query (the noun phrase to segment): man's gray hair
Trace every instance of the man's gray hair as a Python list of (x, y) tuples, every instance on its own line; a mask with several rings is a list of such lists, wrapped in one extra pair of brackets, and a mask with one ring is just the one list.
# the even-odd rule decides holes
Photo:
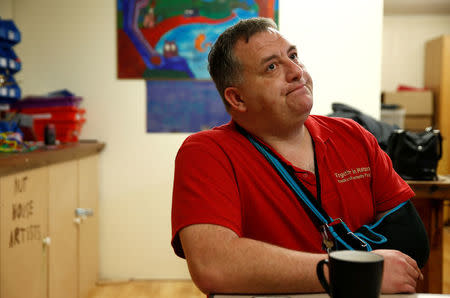
[(248, 19), (241, 20), (236, 24), (226, 29), (218, 38), (210, 50), (208, 57), (208, 70), (227, 109), (229, 108), (229, 104), (225, 99), (224, 92), (227, 87), (234, 86), (240, 83), (242, 79), (241, 72), (242, 70), (240, 61), (234, 56), (234, 48), (238, 40), (243, 39), (247, 42), (249, 41), (250, 37), (258, 33), (266, 31), (270, 28), (277, 29), (277, 25), (273, 20), (268, 18), (257, 17)]

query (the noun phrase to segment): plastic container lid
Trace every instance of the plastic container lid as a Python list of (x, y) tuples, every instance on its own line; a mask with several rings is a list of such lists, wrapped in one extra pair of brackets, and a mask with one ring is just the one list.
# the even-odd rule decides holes
[(45, 97), (31, 96), (23, 99), (15, 103), (10, 107), (19, 110), (23, 109), (32, 108), (55, 107), (60, 106), (78, 106), (82, 100), (82, 98), (73, 96), (71, 97)]

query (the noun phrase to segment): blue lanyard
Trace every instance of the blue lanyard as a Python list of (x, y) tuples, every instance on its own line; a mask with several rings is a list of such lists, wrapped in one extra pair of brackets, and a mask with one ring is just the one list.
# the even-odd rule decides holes
[[(307, 213), (322, 235), (323, 239), (323, 247), (329, 252), (335, 245), (328, 234), (330, 233), (332, 237), (347, 249), (353, 249), (357, 247), (371, 250), (370, 246), (359, 238), (352, 232), (348, 228), (346, 224), (339, 218), (335, 220), (328, 215), (321, 205), (319, 200), (315, 198), (301, 182), (297, 177), (293, 169), (280, 159), (266, 146), (259, 142), (243, 129), (238, 126), (240, 131), (271, 164), (277, 171), (280, 176), (295, 194), (299, 202), (304, 208)], [(318, 173), (317, 160), (314, 158), (317, 183), (317, 188), (318, 198), (320, 198), (320, 181)], [(356, 238), (358, 245), (352, 246), (348, 241), (355, 241)], [(341, 232), (337, 232), (336, 228), (341, 230)], [(341, 234), (345, 236), (343, 240)]]
[(308, 213), (313, 221), (319, 229), (323, 225), (327, 225), (333, 222), (333, 220), (320, 205), (320, 198), (321, 194), (320, 185), (320, 181), (316, 158), (314, 158), (317, 189), (317, 199), (315, 198), (296, 176), (292, 169), (285, 163), (277, 158), (275, 154), (266, 146), (257, 141), (256, 139), (236, 123), (238, 129), (272, 165), (276, 169), (280, 176), (291, 189), (294, 193), (301, 204), (306, 207), (305, 209)]

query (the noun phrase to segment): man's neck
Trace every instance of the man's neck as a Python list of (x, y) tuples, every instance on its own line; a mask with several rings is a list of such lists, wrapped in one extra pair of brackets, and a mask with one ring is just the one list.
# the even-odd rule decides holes
[(289, 147), (297, 148), (301, 147), (304, 143), (305, 138), (308, 133), (307, 129), (304, 124), (297, 128), (289, 131), (281, 132), (280, 131), (272, 133), (265, 133), (267, 134), (262, 133), (258, 136), (268, 144), (274, 148), (282, 151), (283, 148), (291, 148)]
[(302, 169), (314, 173), (314, 151), (311, 137), (304, 123), (297, 128), (286, 131), (259, 131), (256, 129), (242, 127), (250, 133), (256, 136), (272, 147), (272, 148), (295, 166)]

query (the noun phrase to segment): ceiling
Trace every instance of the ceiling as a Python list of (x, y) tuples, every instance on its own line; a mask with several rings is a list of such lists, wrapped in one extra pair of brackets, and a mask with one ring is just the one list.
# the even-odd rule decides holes
[(450, 0), (384, 0), (384, 15), (400, 14), (404, 15), (413, 14), (421, 14), (446, 15), (450, 15)]

